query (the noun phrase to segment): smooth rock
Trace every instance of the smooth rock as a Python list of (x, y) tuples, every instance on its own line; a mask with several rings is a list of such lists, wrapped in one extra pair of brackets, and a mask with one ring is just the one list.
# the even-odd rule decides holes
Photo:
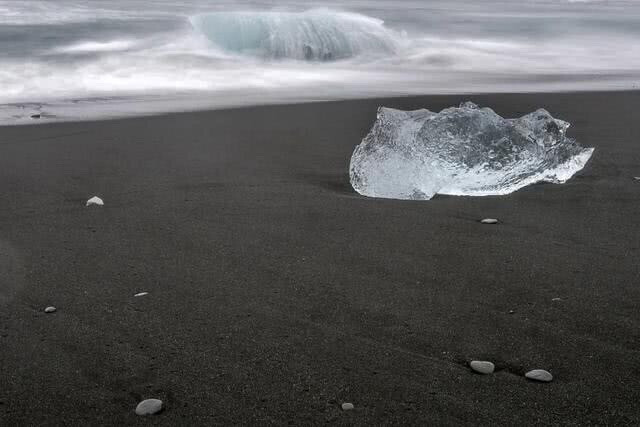
[(148, 295), (148, 292), (142, 292), (135, 294), (134, 297), (140, 297)]
[(530, 371), (525, 374), (525, 377), (531, 380), (543, 382), (551, 382), (553, 378), (552, 374), (545, 370), (540, 369), (536, 369)]
[(351, 403), (343, 403), (341, 406), (344, 411), (354, 410), (354, 405)]
[(483, 224), (496, 224), (499, 222), (498, 219), (490, 218), (486, 218), (479, 221)]
[(52, 306), (49, 306), (44, 309), (45, 314), (46, 313), (52, 313), (56, 311), (57, 311), (56, 307)]
[(104, 204), (103, 200), (100, 198), (96, 196), (95, 196), (91, 198), (86, 202), (86, 206), (95, 205), (99, 206), (103, 206)]
[(634, 177), (634, 180), (639, 181), (640, 181), (640, 176), (636, 177)]
[(41, 118), (41, 114), (32, 114), (30, 117), (33, 119), (39, 119)]
[(487, 361), (476, 361), (474, 360), (469, 363), (470, 368), (474, 371), (481, 374), (489, 374), (493, 373), (495, 369), (495, 365), (491, 362)]
[(557, 301), (561, 301), (561, 298), (556, 298), (558, 297), (554, 298), (553, 297), (552, 301), (557, 302)]
[(163, 402), (158, 399), (147, 399), (140, 402), (135, 409), (135, 413), (140, 416), (151, 415), (159, 413), (163, 408)]

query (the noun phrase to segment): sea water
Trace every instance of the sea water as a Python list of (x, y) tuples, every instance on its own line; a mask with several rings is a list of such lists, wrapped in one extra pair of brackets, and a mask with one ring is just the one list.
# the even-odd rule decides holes
[(0, 0), (0, 121), (13, 124), (31, 120), (31, 116), (54, 120), (87, 118), (240, 105), (434, 93), (632, 89), (640, 82), (640, 2), (633, 0), (343, 0), (339, 1), (269, 0), (258, 1), (162, 0)]

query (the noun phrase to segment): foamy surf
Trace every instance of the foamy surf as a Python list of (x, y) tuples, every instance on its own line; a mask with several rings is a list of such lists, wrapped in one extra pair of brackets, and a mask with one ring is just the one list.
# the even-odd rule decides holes
[(341, 0), (332, 3), (330, 8), (309, 10), (307, 1), (279, 1), (279, 9), (265, 8), (264, 4), (248, 1), (150, 1), (98, 0), (90, 4), (66, 0), (0, 1), (0, 122), (5, 123), (30, 122), (31, 115), (40, 114), (40, 122), (255, 104), (436, 93), (626, 89), (634, 88), (640, 80), (640, 31), (635, 24), (640, 16), (640, 4), (626, 1), (583, 3), (540, 1), (534, 8), (524, 2), (450, 0), (425, 4), (404, 0), (398, 2)]

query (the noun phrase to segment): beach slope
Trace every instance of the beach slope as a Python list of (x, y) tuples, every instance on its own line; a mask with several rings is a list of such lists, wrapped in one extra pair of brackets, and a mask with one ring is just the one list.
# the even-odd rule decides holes
[[(184, 425), (243, 424), (412, 424), (419, 425), (640, 424), (640, 216), (640, 147), (639, 92), (436, 96), (247, 108), (104, 121), (0, 127), (0, 424), (5, 425)], [(356, 194), (350, 187), (347, 172), (351, 153), (374, 122), (377, 106), (437, 111), (469, 99), (506, 117), (516, 117), (542, 107), (572, 124), (569, 134), (595, 152), (587, 167), (565, 185), (535, 185), (503, 197), (438, 197), (426, 202), (369, 199)], [(133, 414), (138, 401), (147, 398), (162, 398), (166, 409), (150, 420)], [(469, 360), (493, 360), (497, 372), (486, 377), (469, 371)], [(546, 385), (525, 380), (524, 372), (539, 368), (552, 372), (554, 380)], [(102, 197), (105, 206), (84, 206), (91, 196)], [(479, 219), (500, 218), (499, 225), (481, 225)], [(354, 403), (354, 411), (342, 411), (342, 402)], [(56, 313), (44, 314), (46, 306), (56, 306)]]

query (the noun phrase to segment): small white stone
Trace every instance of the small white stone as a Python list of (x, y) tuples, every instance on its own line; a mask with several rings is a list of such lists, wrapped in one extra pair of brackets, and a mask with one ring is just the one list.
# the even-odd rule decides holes
[(540, 369), (536, 369), (530, 371), (525, 374), (525, 377), (532, 380), (543, 382), (551, 382), (553, 378), (552, 374), (545, 370)]
[(140, 402), (137, 406), (135, 410), (135, 414), (142, 416), (155, 414), (159, 412), (163, 409), (163, 402), (158, 399), (147, 399)]
[(555, 297), (557, 298), (553, 298), (552, 301), (557, 302), (557, 301), (561, 301), (561, 298)]
[(354, 405), (351, 403), (344, 403), (341, 405), (342, 409), (342, 410), (347, 411), (352, 410), (354, 409)]
[(46, 313), (52, 313), (56, 311), (57, 310), (56, 307), (52, 306), (49, 306), (44, 309), (45, 314)]
[(486, 218), (479, 221), (483, 224), (496, 224), (499, 222), (498, 219), (490, 218)]
[(104, 204), (104, 203), (102, 199), (96, 196), (95, 196), (91, 198), (86, 202), (86, 206), (94, 205), (103, 206)]
[(469, 362), (469, 365), (473, 371), (474, 371), (481, 374), (489, 374), (493, 373), (495, 369), (495, 365), (491, 362), (487, 361), (474, 361), (476, 360)]
[(633, 178), (635, 179), (633, 180), (640, 181), (640, 176), (637, 176)]
[(148, 292), (142, 292), (135, 294), (134, 297), (140, 297), (148, 295)]

